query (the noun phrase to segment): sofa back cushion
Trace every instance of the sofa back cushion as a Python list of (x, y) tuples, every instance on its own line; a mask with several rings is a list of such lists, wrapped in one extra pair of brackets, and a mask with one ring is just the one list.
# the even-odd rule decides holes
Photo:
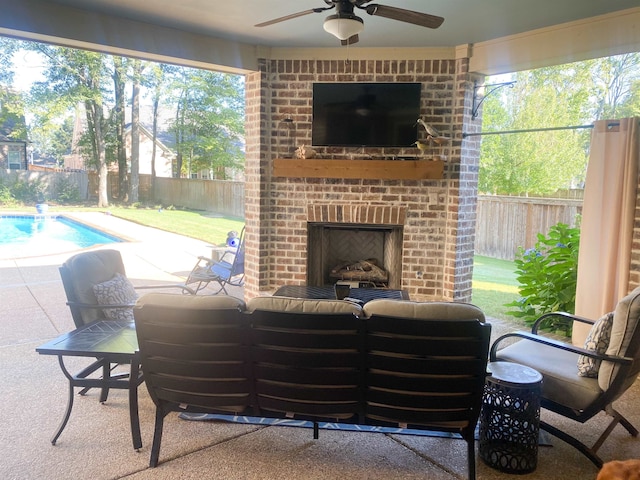
[(270, 297), (256, 297), (249, 300), (247, 304), (247, 311), (252, 312), (255, 310), (287, 312), (294, 313), (311, 313), (326, 314), (349, 313), (358, 316), (362, 315), (362, 308), (358, 305), (352, 302), (342, 300), (310, 299), (306, 299), (287, 297), (272, 296)]
[(360, 307), (347, 301), (327, 300), (311, 300), (283, 297), (257, 297), (247, 302), (250, 315), (252, 353), (257, 405), (262, 413), (276, 412), (290, 418), (313, 418), (328, 420), (356, 421), (361, 402), (362, 351)]
[(379, 315), (393, 317), (432, 320), (463, 320), (476, 319), (483, 323), (485, 322), (485, 315), (481, 309), (474, 305), (466, 303), (450, 302), (418, 302), (398, 300), (380, 299), (368, 302), (364, 307), (364, 312), (365, 316)]
[(471, 434), (478, 418), (485, 379), (491, 326), (486, 323), (481, 310), (471, 305), (440, 302), (373, 301), (365, 304), (366, 353), (365, 414), (369, 422), (384, 422), (406, 427), (416, 425), (443, 428), (459, 428)]
[[(627, 373), (621, 392), (625, 391), (635, 380), (640, 370), (640, 286), (618, 302), (615, 310), (609, 345), (605, 353), (614, 356), (628, 356), (636, 359), (635, 363)], [(614, 380), (620, 368), (611, 362), (603, 361), (598, 374), (598, 382), (601, 389), (607, 390)]]
[(134, 308), (134, 314), (142, 367), (149, 393), (156, 406), (173, 410), (206, 409), (211, 412), (244, 414), (251, 403), (251, 365), (248, 342), (250, 336), (246, 316), (241, 312), (245, 304), (242, 300), (228, 296), (196, 296), (175, 294), (151, 293), (141, 297)]

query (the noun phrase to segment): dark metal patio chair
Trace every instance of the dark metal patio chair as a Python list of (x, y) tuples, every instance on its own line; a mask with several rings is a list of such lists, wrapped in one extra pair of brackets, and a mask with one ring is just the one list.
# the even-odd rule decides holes
[[(576, 448), (600, 468), (604, 462), (596, 452), (619, 422), (633, 437), (638, 437), (638, 430), (621, 414), (612, 405), (634, 382), (640, 371), (640, 288), (637, 288), (618, 303), (613, 315), (610, 340), (603, 354), (549, 338), (538, 334), (538, 330), (547, 318), (554, 316), (585, 323), (595, 323), (591, 320), (560, 312), (550, 313), (542, 316), (535, 323), (531, 332), (512, 332), (499, 337), (492, 346), (490, 353), (491, 361), (510, 361), (531, 367), (539, 371), (543, 376), (541, 402), (543, 408), (583, 424), (602, 412), (612, 417), (611, 421), (592, 446), (587, 445), (567, 432), (542, 420), (539, 427)], [(580, 358), (592, 358), (600, 364), (599, 371), (591, 377), (578, 375), (578, 362)], [(520, 341), (502, 348), (504, 340), (512, 340), (519, 337)]]

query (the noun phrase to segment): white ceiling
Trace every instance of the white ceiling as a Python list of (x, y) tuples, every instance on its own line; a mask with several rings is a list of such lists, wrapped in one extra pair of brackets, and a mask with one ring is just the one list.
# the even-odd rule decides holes
[[(435, 47), (471, 44), (567, 22), (640, 6), (640, 0), (378, 0), (379, 4), (407, 9), (444, 17), (445, 21), (441, 27), (434, 30), (388, 19), (371, 16), (356, 8), (356, 13), (364, 20), (365, 28), (357, 45), (349, 48), (366, 47)], [(254, 25), (271, 19), (314, 8), (327, 6), (323, 0), (48, 0), (48, 3), (57, 3), (82, 9), (104, 13), (153, 24), (245, 43), (279, 47), (337, 47), (340, 42), (322, 29), (323, 19), (334, 11), (311, 14), (259, 29)]]

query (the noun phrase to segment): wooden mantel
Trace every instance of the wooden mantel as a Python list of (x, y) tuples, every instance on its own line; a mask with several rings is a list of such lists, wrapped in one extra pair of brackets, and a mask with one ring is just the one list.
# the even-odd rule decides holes
[(301, 178), (323, 178), (409, 180), (442, 179), (444, 170), (444, 162), (440, 160), (375, 160), (353, 159), (274, 159), (273, 174), (276, 177)]

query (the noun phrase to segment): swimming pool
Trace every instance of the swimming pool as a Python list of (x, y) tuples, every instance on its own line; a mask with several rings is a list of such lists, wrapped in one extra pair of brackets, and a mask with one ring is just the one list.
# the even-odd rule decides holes
[(38, 256), (69, 252), (101, 244), (105, 244), (124, 241), (121, 239), (65, 217), (57, 215), (0, 215), (0, 259), (6, 259)]

